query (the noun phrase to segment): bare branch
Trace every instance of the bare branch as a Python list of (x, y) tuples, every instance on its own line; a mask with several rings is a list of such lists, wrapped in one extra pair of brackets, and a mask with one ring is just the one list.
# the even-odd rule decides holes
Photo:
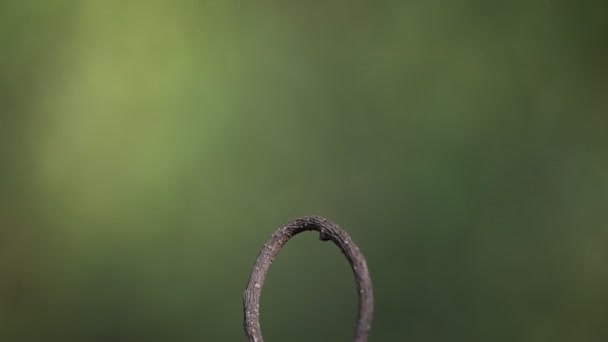
[(260, 315), (259, 311), (261, 291), (269, 268), (275, 256), (287, 241), (298, 233), (309, 230), (314, 230), (320, 232), (320, 240), (324, 241), (331, 240), (339, 247), (348, 260), (354, 273), (359, 296), (359, 310), (354, 342), (366, 342), (370, 331), (373, 314), (373, 295), (371, 279), (365, 258), (359, 249), (346, 232), (335, 223), (319, 216), (305, 216), (292, 221), (285, 226), (277, 230), (265, 244), (254, 265), (249, 282), (244, 294), (244, 328), (249, 342), (263, 342), (262, 334), (259, 319)]

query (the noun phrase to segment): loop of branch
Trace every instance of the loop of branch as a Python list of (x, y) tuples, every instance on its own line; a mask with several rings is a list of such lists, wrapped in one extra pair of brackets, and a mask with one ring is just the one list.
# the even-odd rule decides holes
[(335, 223), (319, 216), (305, 216), (292, 221), (285, 226), (276, 230), (269, 240), (265, 243), (254, 265), (244, 296), (244, 324), (245, 332), (249, 342), (263, 342), (262, 334), (259, 320), (260, 316), (259, 309), (261, 292), (269, 268), (275, 256), (289, 239), (299, 233), (309, 230), (314, 230), (320, 232), (320, 240), (324, 241), (331, 240), (337, 245), (349, 261), (355, 277), (359, 298), (359, 309), (354, 340), (356, 342), (366, 342), (370, 331), (373, 314), (373, 295), (371, 279), (365, 258), (359, 249), (346, 232)]

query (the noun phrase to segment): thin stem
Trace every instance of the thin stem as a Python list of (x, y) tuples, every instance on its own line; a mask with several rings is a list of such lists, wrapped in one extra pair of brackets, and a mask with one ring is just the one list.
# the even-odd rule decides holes
[(309, 230), (314, 230), (320, 232), (320, 240), (324, 241), (331, 240), (337, 245), (349, 261), (354, 274), (359, 296), (359, 310), (354, 342), (366, 342), (370, 331), (373, 314), (373, 295), (371, 279), (365, 258), (359, 249), (346, 232), (335, 223), (319, 216), (305, 216), (292, 221), (285, 226), (276, 230), (269, 240), (265, 243), (254, 265), (249, 282), (244, 294), (244, 324), (245, 332), (249, 342), (263, 342), (259, 318), (260, 297), (265, 279), (269, 268), (275, 256), (289, 239), (299, 233)]

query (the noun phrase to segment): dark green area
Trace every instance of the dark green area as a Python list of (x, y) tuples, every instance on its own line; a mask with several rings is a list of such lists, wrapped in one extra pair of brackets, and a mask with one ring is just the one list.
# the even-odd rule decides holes
[[(413, 1), (263, 1), (259, 2), (139, 1), (0, 1), (0, 341), (242, 341), (242, 294), (256, 255), (273, 230), (298, 215), (326, 215), (346, 229), (366, 254), (375, 285), (376, 315), (371, 341), (574, 341), (608, 341), (608, 11), (605, 1), (513, 1), (505, 3)], [(298, 236), (285, 247), (271, 269), (262, 300), (262, 325), (267, 341), (349, 341), (354, 328), (357, 292), (347, 263), (336, 248), (311, 233)]]

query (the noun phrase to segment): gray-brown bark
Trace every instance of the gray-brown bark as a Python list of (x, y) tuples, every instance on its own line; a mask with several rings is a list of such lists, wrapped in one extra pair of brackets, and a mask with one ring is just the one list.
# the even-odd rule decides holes
[(276, 230), (269, 240), (265, 243), (254, 265), (249, 282), (244, 294), (244, 328), (249, 342), (263, 342), (259, 318), (260, 314), (259, 308), (262, 288), (269, 268), (274, 258), (281, 248), (290, 238), (303, 231), (314, 230), (320, 232), (320, 240), (324, 241), (331, 240), (337, 245), (349, 261), (355, 277), (359, 298), (359, 310), (354, 340), (356, 342), (366, 342), (370, 331), (373, 314), (373, 295), (371, 279), (365, 258), (357, 246), (346, 232), (335, 223), (319, 216), (305, 216), (292, 221), (285, 226)]

